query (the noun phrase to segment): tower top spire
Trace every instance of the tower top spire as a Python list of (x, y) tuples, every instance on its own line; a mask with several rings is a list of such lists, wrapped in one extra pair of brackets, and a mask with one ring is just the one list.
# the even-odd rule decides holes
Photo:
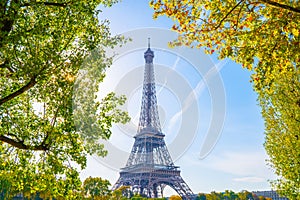
[(150, 36), (148, 39), (148, 49), (150, 49)]
[(146, 52), (144, 53), (144, 57), (147, 64), (153, 63), (154, 53), (150, 48), (150, 38), (148, 38), (148, 48)]

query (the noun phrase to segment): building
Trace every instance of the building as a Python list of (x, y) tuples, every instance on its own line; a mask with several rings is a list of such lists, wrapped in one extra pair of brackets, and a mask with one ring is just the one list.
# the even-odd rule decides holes
[(253, 191), (252, 193), (258, 196), (261, 196), (271, 198), (273, 200), (288, 200), (288, 198), (284, 197), (280, 197), (276, 191), (270, 190), (272, 191)]

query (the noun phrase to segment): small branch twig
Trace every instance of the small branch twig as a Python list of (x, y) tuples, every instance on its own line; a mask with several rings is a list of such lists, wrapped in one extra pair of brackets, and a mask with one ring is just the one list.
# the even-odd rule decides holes
[(30, 3), (25, 3), (20, 6), (22, 7), (33, 6), (34, 4), (37, 5), (54, 6), (61, 7), (65, 7), (69, 4), (68, 3), (64, 3), (48, 2), (34, 2)]
[(220, 22), (215, 28), (216, 29), (218, 29), (226, 18), (234, 11), (232, 10), (234, 10), (245, 0), (242, 0), (238, 2), (226, 15), (222, 18)]

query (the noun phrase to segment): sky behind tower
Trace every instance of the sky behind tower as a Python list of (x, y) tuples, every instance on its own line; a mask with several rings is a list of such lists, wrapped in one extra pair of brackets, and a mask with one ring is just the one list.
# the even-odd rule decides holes
[[(147, 1), (124, 0), (110, 8), (104, 8), (99, 19), (109, 19), (112, 34), (132, 33), (137, 35), (140, 40), (144, 40), (144, 49), (140, 46), (133, 50), (129, 48), (128, 51), (122, 53), (114, 62), (111, 68), (107, 70), (107, 75), (104, 81), (100, 86), (100, 97), (111, 91), (123, 92), (128, 93), (127, 109), (132, 119), (131, 123), (127, 126), (116, 125), (112, 130), (113, 133), (108, 145), (117, 150), (109, 152), (109, 160), (92, 157), (88, 159), (87, 169), (80, 174), (82, 178), (99, 176), (109, 180), (113, 185), (119, 176), (118, 167), (126, 164), (127, 156), (130, 152), (134, 141), (133, 137), (136, 132), (135, 128), (138, 122), (141, 100), (144, 61), (143, 54), (147, 48), (147, 38), (151, 36), (151, 46), (153, 42), (155, 75), (157, 82), (157, 96), (160, 115), (160, 119), (166, 142), (169, 146), (176, 165), (180, 166), (181, 175), (194, 193), (205, 192), (231, 190), (238, 192), (242, 190), (252, 191), (257, 190), (270, 190), (269, 180), (275, 178), (266, 162), (267, 156), (263, 147), (264, 140), (263, 127), (263, 121), (256, 99), (257, 97), (249, 81), (251, 73), (229, 60), (220, 61), (214, 56), (203, 55), (201, 50), (190, 50), (183, 48), (176, 53), (172, 49), (168, 49), (166, 44), (158, 44), (158, 36), (146, 35), (149, 27), (167, 30), (173, 25), (165, 16), (153, 21), (152, 16), (153, 11), (149, 6)], [(224, 123), (220, 121), (222, 128), (220, 136), (216, 137), (216, 143), (211, 150), (204, 157), (200, 152), (209, 133), (211, 120), (215, 117), (221, 119), (218, 114), (223, 115), (216, 102), (220, 105), (224, 102), (225, 108)], [(190, 56), (195, 59), (199, 57), (205, 59), (210, 58), (213, 67), (205, 73), (201, 73), (206, 62), (194, 64), (191, 60), (184, 56), (184, 51), (191, 51)], [(225, 94), (224, 99), (215, 99), (220, 96), (213, 96), (223, 91), (215, 91), (208, 80), (213, 80), (216, 76), (220, 77)], [(176, 147), (171, 145), (183, 134), (191, 134), (192, 140), (183, 148), (177, 143)], [(167, 194), (175, 193), (170, 189), (166, 189)], [(194, 110), (185, 112), (185, 108)], [(147, 32), (136, 31), (141, 29)], [(138, 33), (146, 33), (144, 36)], [(160, 49), (160, 45), (166, 47)], [(117, 154), (119, 150), (123, 154)], [(218, 125), (212, 124), (213, 128)]]

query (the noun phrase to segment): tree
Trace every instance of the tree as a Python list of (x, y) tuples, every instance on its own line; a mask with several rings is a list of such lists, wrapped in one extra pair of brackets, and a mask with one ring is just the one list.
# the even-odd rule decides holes
[(253, 194), (249, 192), (244, 190), (245, 191), (240, 192), (237, 194), (239, 199), (242, 200), (254, 200)]
[(300, 199), (300, 164), (299, 160), (300, 150), (299, 128), (300, 124), (300, 74), (299, 70), (300, 56), (300, 9), (298, 0), (284, 0), (277, 1), (269, 0), (247, 0), (203, 1), (185, 0), (181, 1), (153, 0), (149, 4), (155, 9), (154, 18), (164, 14), (175, 21), (172, 29), (180, 33), (177, 40), (171, 42), (171, 46), (184, 45), (199, 48), (203, 47), (207, 53), (218, 53), (220, 59), (229, 58), (253, 72), (251, 79), (255, 90), (258, 94), (258, 100), (261, 106), (265, 124), (265, 131), (266, 137), (265, 148), (270, 158), (270, 162), (279, 178), (273, 185), (278, 192), (292, 199)]
[(199, 193), (196, 199), (197, 200), (206, 200), (206, 195), (203, 193)]
[(141, 195), (134, 195), (134, 196), (129, 199), (132, 200), (147, 200), (148, 198), (140, 196)]
[(109, 189), (110, 183), (108, 180), (104, 180), (99, 177), (91, 178), (93, 177), (89, 177), (83, 182), (82, 191), (83, 196), (88, 198), (95, 199), (99, 199), (102, 197), (106, 197), (106, 199), (108, 199), (110, 195), (111, 191)]
[(222, 194), (220, 193), (218, 193), (214, 191), (213, 190), (210, 194), (206, 194), (206, 199), (209, 200), (221, 200), (222, 198)]
[(171, 195), (173, 196), (170, 196), (169, 200), (181, 200), (182, 198), (180, 196), (176, 195)]
[(238, 200), (239, 199), (237, 194), (232, 191), (227, 190), (226, 189), (224, 193), (222, 193), (222, 199), (231, 200)]
[[(112, 192), (112, 199), (115, 200), (124, 200), (129, 199), (126, 197), (128, 197), (130, 186), (121, 186), (121, 187), (117, 189)], [(131, 194), (130, 195), (131, 197)]]
[(51, 197), (68, 199), (75, 198), (74, 192), (78, 191), (81, 185), (79, 177), (79, 170), (85, 168), (87, 154), (95, 154), (104, 156), (106, 152), (99, 139), (108, 139), (111, 133), (110, 129), (113, 122), (125, 122), (129, 120), (127, 114), (118, 109), (118, 105), (123, 104), (125, 97), (117, 97), (112, 93), (100, 101), (95, 98), (99, 82), (103, 80), (106, 68), (111, 64), (112, 59), (105, 56), (105, 48), (121, 44), (125, 41), (119, 36), (111, 37), (109, 30), (109, 22), (105, 20), (99, 21), (97, 17), (100, 11), (96, 9), (100, 3), (105, 6), (111, 6), (116, 0), (103, 1), (99, 0), (38, 1), (32, 0), (8, 0), (0, 2), (0, 120), (0, 176), (1, 184), (6, 186), (5, 190), (6, 198), (10, 198), (20, 192), (25, 196), (29, 197), (37, 193)]

